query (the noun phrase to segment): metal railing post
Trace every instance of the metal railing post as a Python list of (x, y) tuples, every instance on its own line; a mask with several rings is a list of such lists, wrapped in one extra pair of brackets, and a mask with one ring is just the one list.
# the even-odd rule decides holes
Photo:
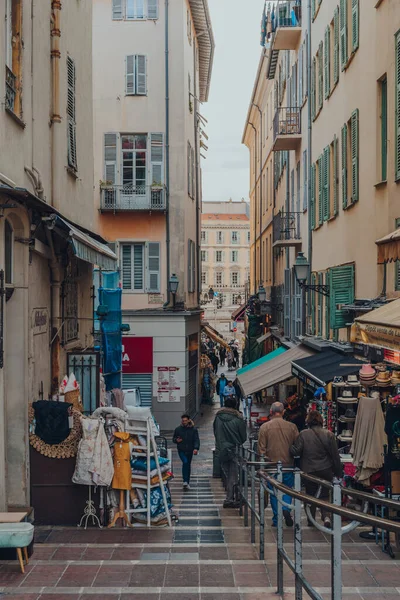
[[(294, 536), (295, 571), (295, 600), (302, 600), (303, 596), (303, 590), (301, 578), (303, 569), (302, 568), (302, 529), (301, 525), (302, 503), (300, 499), (294, 498), (294, 522), (295, 527)], [(300, 469), (296, 467), (294, 474), (294, 490), (301, 493), (301, 473)]]
[[(252, 506), (251, 515), (251, 543), (255, 545), (255, 527), (256, 521), (255, 512), (256, 508), (255, 497), (255, 467), (253, 464), (251, 467), (251, 508)], [(251, 461), (254, 463), (256, 458), (254, 450), (252, 450), (250, 455), (251, 457)]]
[(248, 496), (248, 470), (247, 461), (243, 461), (244, 475), (244, 493), (241, 498), (244, 498), (244, 526), (248, 528), (249, 522), (249, 517)]
[(244, 455), (244, 451), (245, 453), (243, 446), (239, 446), (237, 454), (238, 456), (239, 478), (239, 500), (240, 504), (239, 509), (239, 514), (242, 518), (243, 514), (243, 477)]
[[(277, 500), (277, 589), (277, 593), (282, 595), (284, 590), (283, 565), (283, 515), (282, 504), (283, 492), (276, 488), (270, 492), (275, 493)], [(282, 463), (278, 461), (277, 468), (277, 478), (279, 483), (283, 483)]]
[(265, 492), (264, 483), (261, 479), (260, 482), (259, 506), (260, 522), (260, 549), (259, 554), (260, 560), (264, 560), (265, 552), (264, 544), (265, 524)]
[[(342, 519), (340, 515), (332, 513), (332, 525), (333, 533), (331, 537), (331, 573), (332, 595), (332, 600), (341, 600), (342, 596), (342, 562), (341, 558), (342, 542)], [(342, 497), (340, 481), (336, 477), (333, 481), (333, 504), (340, 507), (342, 503)]]

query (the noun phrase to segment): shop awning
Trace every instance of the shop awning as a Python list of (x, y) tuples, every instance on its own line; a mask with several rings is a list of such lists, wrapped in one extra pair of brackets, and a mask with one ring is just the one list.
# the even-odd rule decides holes
[(232, 321), (243, 321), (247, 305), (248, 304), (243, 304), (232, 313), (231, 317)]
[(374, 346), (398, 351), (400, 347), (400, 300), (396, 300), (357, 318), (351, 328), (351, 342)]
[(115, 254), (107, 245), (100, 242), (77, 228), (66, 220), (56, 215), (52, 215), (52, 219), (55, 231), (70, 242), (75, 256), (83, 261), (88, 262), (101, 268), (107, 270), (112, 270), (116, 268), (117, 258)]
[(260, 344), (267, 340), (268, 339), (272, 336), (272, 333), (269, 331), (257, 339), (257, 343)]
[(236, 373), (245, 395), (251, 394), (285, 381), (292, 378), (292, 361), (301, 358), (312, 355), (315, 352), (303, 345), (287, 350), (281, 347), (273, 352), (243, 368)]
[(293, 360), (292, 365), (292, 373), (310, 388), (315, 389), (321, 387), (325, 387), (328, 383), (332, 382), (335, 376), (345, 376), (356, 373), (364, 363), (356, 359), (351, 355), (346, 355), (340, 354), (331, 350), (326, 350), (307, 358), (297, 359)]
[(382, 264), (386, 263), (400, 260), (400, 227), (399, 229), (375, 242), (377, 243), (378, 249), (378, 264)]
[(218, 344), (222, 345), (226, 348), (229, 349), (229, 345), (226, 341), (222, 339), (214, 329), (207, 325), (202, 325), (202, 328), (208, 337)]

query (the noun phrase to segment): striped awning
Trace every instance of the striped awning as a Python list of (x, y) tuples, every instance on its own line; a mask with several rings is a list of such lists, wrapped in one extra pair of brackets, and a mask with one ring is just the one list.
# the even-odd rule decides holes
[(400, 259), (400, 227), (399, 229), (375, 242), (377, 243), (378, 249), (378, 264), (386, 264), (384, 263), (399, 261)]
[(230, 348), (228, 343), (224, 340), (210, 327), (206, 325), (202, 325), (203, 330), (209, 338), (210, 338), (215, 342), (223, 346), (228, 349)]

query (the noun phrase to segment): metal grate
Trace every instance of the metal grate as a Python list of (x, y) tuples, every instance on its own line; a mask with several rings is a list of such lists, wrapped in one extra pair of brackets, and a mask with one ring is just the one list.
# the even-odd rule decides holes
[(10, 69), (6, 65), (6, 95), (5, 100), (6, 108), (14, 112), (16, 93), (16, 77)]

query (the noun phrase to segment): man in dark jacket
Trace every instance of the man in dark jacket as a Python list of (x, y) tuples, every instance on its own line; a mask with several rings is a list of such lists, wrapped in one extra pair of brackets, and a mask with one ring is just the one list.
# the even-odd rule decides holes
[(193, 455), (197, 455), (200, 448), (200, 443), (198, 431), (193, 422), (188, 414), (184, 414), (181, 418), (181, 425), (175, 429), (173, 437), (173, 442), (177, 444), (177, 448), (179, 456), (182, 462), (183, 490), (190, 490), (191, 464)]
[(235, 508), (240, 505), (235, 502), (234, 495), (235, 487), (238, 482), (238, 466), (235, 460), (236, 447), (243, 445), (247, 438), (246, 424), (241, 414), (235, 409), (236, 403), (236, 399), (231, 397), (226, 397), (225, 402), (225, 407), (218, 411), (215, 418), (213, 427), (216, 443), (216, 451), (226, 478), (226, 499), (224, 502), (224, 508)]

